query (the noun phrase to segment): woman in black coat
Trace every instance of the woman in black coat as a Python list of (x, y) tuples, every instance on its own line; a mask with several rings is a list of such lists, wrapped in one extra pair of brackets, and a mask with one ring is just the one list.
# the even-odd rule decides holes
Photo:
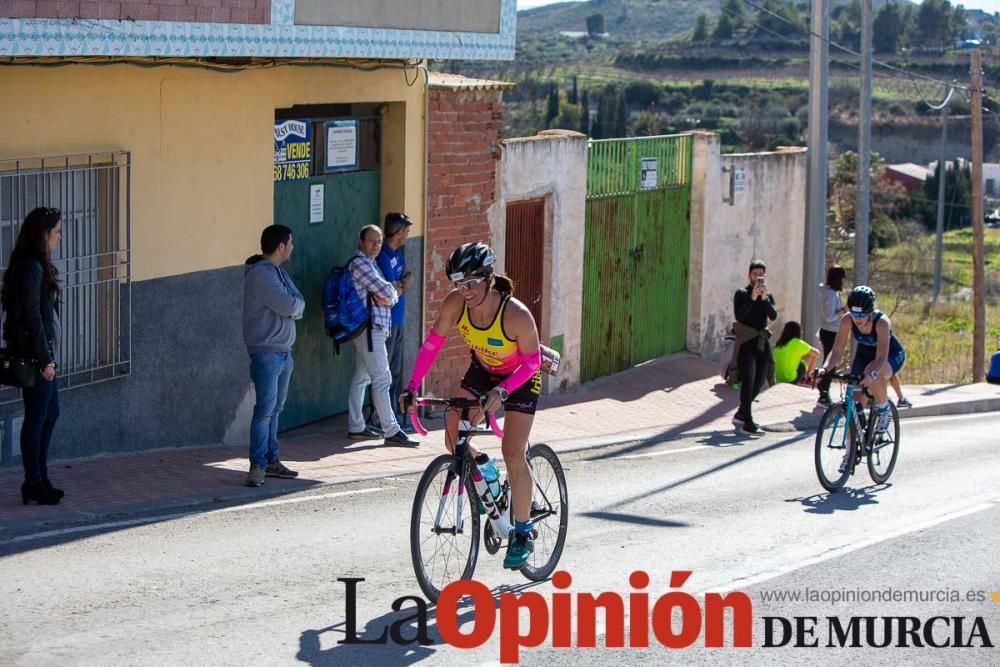
[(64, 494), (49, 481), (47, 466), (48, 452), (54, 426), (59, 414), (55, 356), (57, 350), (59, 327), (57, 312), (60, 290), (57, 271), (51, 260), (51, 252), (57, 247), (61, 237), (61, 214), (58, 209), (39, 207), (30, 212), (21, 227), (5, 273), (0, 298), (5, 315), (3, 334), (7, 349), (14, 356), (32, 359), (40, 373), (33, 387), (22, 389), (25, 414), (20, 437), (21, 453), (25, 476), (21, 491), (24, 505), (33, 500), (41, 504), (57, 504)]

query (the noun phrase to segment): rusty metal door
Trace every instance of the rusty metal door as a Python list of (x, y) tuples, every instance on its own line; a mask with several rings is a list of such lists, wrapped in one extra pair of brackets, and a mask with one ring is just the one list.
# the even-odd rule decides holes
[(588, 175), (585, 232), (583, 303), (583, 328), (581, 344), (581, 382), (623, 370), (638, 363), (685, 349), (690, 227), (691, 137), (683, 135), (616, 140), (591, 141), (588, 147)]
[(545, 231), (544, 227), (545, 207), (544, 198), (509, 204), (507, 208), (506, 223), (505, 267), (507, 275), (515, 281), (515, 296), (529, 308), (534, 318), (539, 332), (543, 331), (544, 267)]

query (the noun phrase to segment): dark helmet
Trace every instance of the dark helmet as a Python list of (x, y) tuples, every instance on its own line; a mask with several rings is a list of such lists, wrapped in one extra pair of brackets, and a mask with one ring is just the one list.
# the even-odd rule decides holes
[(463, 244), (453, 252), (446, 265), (446, 271), (450, 280), (456, 281), (473, 276), (487, 276), (493, 273), (493, 266), (496, 261), (496, 256), (489, 246), (480, 242)]
[(847, 304), (848, 308), (852, 310), (861, 310), (866, 314), (872, 312), (875, 306), (876, 296), (875, 292), (869, 287), (863, 285), (854, 287), (848, 295)]

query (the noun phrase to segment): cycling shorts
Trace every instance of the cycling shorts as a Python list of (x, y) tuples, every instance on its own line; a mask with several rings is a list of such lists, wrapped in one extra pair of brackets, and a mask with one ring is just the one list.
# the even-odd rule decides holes
[[(541, 388), (541, 370), (535, 373), (531, 379), (509, 394), (508, 399), (504, 404), (504, 410), (511, 412), (517, 412), (534, 415), (536, 411)], [(469, 367), (461, 381), (461, 386), (478, 398), (494, 388), (509, 376), (493, 374), (486, 369), (473, 357)]]
[[(867, 366), (876, 358), (876, 346), (857, 345), (857, 350), (851, 368), (851, 374), (858, 375), (863, 375)], [(890, 349), (888, 358), (888, 362), (895, 376), (905, 363), (905, 351), (901, 346), (894, 349)]]

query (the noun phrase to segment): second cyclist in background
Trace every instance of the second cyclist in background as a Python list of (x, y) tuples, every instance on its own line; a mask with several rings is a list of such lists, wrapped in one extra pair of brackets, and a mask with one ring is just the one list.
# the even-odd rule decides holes
[[(885, 314), (875, 308), (876, 302), (875, 292), (867, 286), (858, 286), (851, 290), (847, 300), (848, 311), (842, 318), (833, 348), (822, 367), (817, 369), (817, 375), (821, 376), (837, 366), (852, 335), (856, 343), (856, 351), (850, 373), (860, 377), (860, 386), (867, 388), (875, 399), (878, 415), (875, 430), (880, 434), (886, 431), (891, 421), (891, 416), (887, 394), (887, 384), (903, 365), (905, 360), (905, 351), (891, 330), (891, 322)], [(863, 395), (858, 399), (863, 403)]]

